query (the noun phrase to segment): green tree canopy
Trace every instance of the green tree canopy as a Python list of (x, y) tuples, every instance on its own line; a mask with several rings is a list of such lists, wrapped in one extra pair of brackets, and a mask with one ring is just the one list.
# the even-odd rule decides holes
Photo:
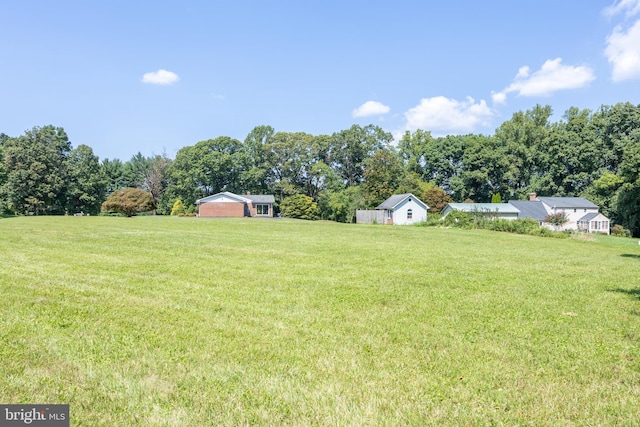
[(90, 147), (86, 145), (80, 145), (70, 152), (67, 160), (69, 176), (68, 198), (67, 209), (72, 212), (99, 213), (101, 202), (104, 200), (106, 187), (106, 178), (102, 169), (98, 158)]
[(0, 213), (4, 212), (7, 208), (6, 195), (3, 195), (1, 190), (6, 181), (6, 172), (4, 156), (4, 148), (5, 142), (9, 139), (8, 135), (4, 134), (5, 133), (0, 133)]
[(393, 136), (379, 127), (372, 125), (362, 127), (358, 125), (354, 125), (349, 129), (334, 133), (331, 137), (330, 143), (325, 152), (327, 157), (326, 163), (332, 166), (348, 186), (356, 185), (362, 182), (364, 177), (365, 162), (368, 158), (372, 157), (375, 152), (382, 149), (388, 148), (393, 140)]
[(247, 160), (247, 167), (242, 173), (241, 179), (244, 184), (246, 190), (250, 191), (256, 194), (265, 194), (268, 190), (268, 175), (270, 167), (267, 151), (267, 147), (276, 131), (270, 126), (261, 125), (256, 127), (246, 136), (243, 146), (244, 153)]
[(364, 180), (362, 185), (366, 201), (369, 207), (375, 207), (391, 196), (399, 186), (404, 173), (403, 165), (395, 153), (388, 149), (382, 149), (377, 151), (365, 161), (365, 168), (363, 176)]
[(199, 142), (193, 146), (188, 146), (179, 150), (175, 159), (167, 171), (170, 183), (167, 189), (167, 199), (172, 201), (179, 198), (187, 205), (193, 205), (197, 199), (223, 191), (240, 192), (244, 191), (241, 178), (247, 167), (247, 158), (241, 143), (235, 139), (227, 137), (220, 137)]
[(0, 194), (6, 201), (7, 207), (16, 213), (25, 214), (31, 211), (35, 214), (58, 213), (64, 213), (67, 199), (66, 195), (68, 182), (67, 157), (71, 149), (71, 144), (63, 128), (50, 126), (32, 128), (19, 137), (7, 139), (3, 144), (4, 152), (5, 181), (0, 190)]
[(111, 159), (105, 158), (101, 163), (102, 172), (106, 182), (106, 195), (110, 194), (115, 191), (120, 189), (127, 188), (127, 181), (124, 163), (118, 159), (109, 160)]

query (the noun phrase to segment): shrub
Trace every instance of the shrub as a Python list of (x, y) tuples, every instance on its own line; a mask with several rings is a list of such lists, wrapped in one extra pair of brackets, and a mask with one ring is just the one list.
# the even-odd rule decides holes
[(422, 221), (414, 224), (416, 226), (425, 226), (432, 227), (442, 225), (442, 221), (440, 216), (436, 214), (432, 215), (428, 215), (426, 221)]
[(155, 208), (155, 204), (151, 194), (142, 190), (135, 188), (129, 188), (113, 192), (102, 205), (102, 211), (108, 211), (121, 213), (129, 217), (136, 215), (138, 213), (151, 211)]
[(444, 225), (454, 227), (469, 229), (481, 229), (544, 237), (566, 238), (570, 237), (570, 234), (553, 231), (539, 225), (538, 221), (531, 219), (521, 219), (509, 220), (501, 218), (488, 219), (481, 217), (478, 212), (467, 213), (469, 212), (454, 211), (447, 215), (444, 220)]
[(558, 229), (568, 222), (568, 217), (566, 213), (564, 212), (558, 212), (556, 213), (547, 215), (544, 219), (543, 221), (550, 224), (555, 228)]
[(444, 220), (444, 225), (453, 227), (466, 228), (471, 228), (474, 223), (474, 216), (466, 212), (458, 211), (453, 211), (446, 216)]
[(179, 199), (174, 202), (172, 209), (169, 216), (173, 216), (183, 214), (186, 212), (184, 205), (182, 201), (182, 200)]
[(617, 224), (612, 227), (611, 232), (612, 235), (622, 237), (626, 237), (630, 238), (632, 235), (630, 230), (626, 229), (621, 225)]
[(308, 196), (300, 194), (287, 197), (283, 200), (280, 206), (280, 212), (283, 217), (311, 220), (315, 220), (319, 218), (319, 210), (316, 202), (314, 202), (312, 198)]

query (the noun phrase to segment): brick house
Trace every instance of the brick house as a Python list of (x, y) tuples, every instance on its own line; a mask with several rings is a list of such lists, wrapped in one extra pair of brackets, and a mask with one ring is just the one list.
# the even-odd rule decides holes
[(251, 195), (250, 193), (241, 196), (230, 192), (221, 192), (195, 201), (199, 209), (198, 217), (273, 217), (273, 206), (275, 199), (273, 195)]

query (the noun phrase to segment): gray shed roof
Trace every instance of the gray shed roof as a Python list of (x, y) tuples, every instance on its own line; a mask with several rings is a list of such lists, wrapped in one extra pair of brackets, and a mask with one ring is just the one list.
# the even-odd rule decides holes
[(537, 197), (537, 201), (538, 200), (544, 203), (549, 207), (564, 208), (598, 208), (598, 206), (586, 199), (581, 197)]
[(517, 218), (529, 218), (540, 221), (544, 220), (547, 215), (547, 213), (541, 201), (532, 201), (510, 200), (509, 203), (517, 208), (520, 212)]
[(403, 194), (393, 195), (386, 200), (374, 209), (379, 210), (392, 210), (399, 204), (407, 198), (411, 197), (416, 200), (419, 204), (424, 205), (425, 209), (429, 208), (426, 204), (421, 201), (411, 193), (405, 193)]

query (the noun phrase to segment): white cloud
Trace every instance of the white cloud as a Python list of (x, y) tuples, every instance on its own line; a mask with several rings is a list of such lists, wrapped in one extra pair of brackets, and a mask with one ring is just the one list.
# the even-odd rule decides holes
[(419, 129), (431, 131), (435, 134), (462, 134), (474, 132), (480, 126), (489, 126), (493, 113), (484, 100), (476, 103), (474, 99), (468, 96), (464, 102), (442, 96), (429, 98), (423, 98), (419, 105), (409, 109), (404, 115), (406, 121), (405, 130), (413, 131)]
[(626, 80), (640, 78), (640, 20), (637, 20), (631, 27), (626, 30), (619, 26), (614, 29), (607, 39), (607, 46), (605, 50), (605, 54), (613, 67), (612, 72), (612, 81), (619, 82)]
[(506, 93), (504, 92), (492, 92), (491, 94), (493, 103), (499, 105), (507, 104), (506, 103)]
[(625, 22), (616, 26), (606, 39), (606, 43), (605, 54), (608, 60), (612, 65), (612, 81), (617, 82), (627, 80), (640, 78), (640, 19), (636, 19), (633, 23), (631, 19), (640, 13), (640, 0), (616, 0), (613, 5), (604, 9), (604, 15), (613, 16), (624, 13), (626, 19)]
[(519, 68), (518, 72), (516, 76), (516, 79), (527, 79), (530, 73), (530, 67), (528, 66), (524, 66), (520, 68)]
[(625, 13), (627, 17), (631, 17), (636, 15), (640, 13), (640, 0), (616, 0), (614, 4), (604, 9), (604, 13), (609, 16), (613, 16), (623, 12)]
[(492, 97), (495, 103), (505, 103), (507, 94), (514, 92), (521, 96), (551, 96), (555, 91), (570, 89), (575, 89), (583, 87), (595, 79), (595, 76), (592, 69), (586, 66), (575, 66), (563, 65), (561, 57), (555, 59), (546, 61), (539, 70), (532, 73), (528, 66), (521, 67), (513, 81), (507, 88), (500, 92), (493, 93)]
[(386, 106), (379, 102), (375, 101), (368, 101), (352, 111), (352, 117), (356, 118), (361, 117), (365, 117), (377, 115), (382, 115), (387, 113), (390, 111), (390, 107)]
[(141, 80), (144, 83), (162, 85), (170, 85), (179, 81), (179, 76), (175, 73), (162, 69), (157, 70), (157, 71), (144, 74)]

